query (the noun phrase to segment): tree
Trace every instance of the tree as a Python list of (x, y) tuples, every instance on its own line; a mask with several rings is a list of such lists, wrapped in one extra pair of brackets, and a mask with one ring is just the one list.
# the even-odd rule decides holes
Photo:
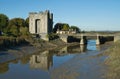
[(17, 27), (15, 25), (11, 26), (11, 28), (9, 30), (10, 33), (14, 36), (18, 36), (19, 35), (19, 31), (18, 27)]
[(28, 27), (29, 27), (29, 18), (30, 17), (26, 18), (25, 22), (25, 26)]
[(17, 28), (24, 27), (25, 27), (25, 20), (21, 18), (14, 18), (9, 21), (9, 26), (14, 26), (12, 25), (19, 27)]
[(77, 32), (81, 32), (80, 31), (79, 27), (75, 26), (71, 26), (70, 29), (76, 30)]
[(29, 35), (29, 32), (27, 27), (20, 27), (20, 34), (24, 36)]
[(2, 14), (0, 14), (0, 31), (4, 31), (4, 30), (8, 25), (9, 19), (6, 15)]
[(69, 30), (69, 25), (66, 23), (56, 23), (54, 27), (53, 31), (55, 34), (57, 30), (62, 30), (66, 31)]
[(69, 25), (67, 24), (63, 24), (63, 26), (62, 30), (64, 31), (68, 31), (69, 29)]
[(53, 31), (55, 34), (57, 30), (62, 30), (63, 26), (63, 23), (56, 23), (53, 29)]
[[(20, 18), (14, 18), (10, 20), (9, 23), (8, 28), (9, 32), (13, 34), (15, 36), (19, 36), (20, 34), (24, 35), (26, 33), (27, 29), (25, 28), (25, 29), (21, 27), (27, 27), (26, 26), (26, 24), (24, 19)], [(23, 31), (19, 30), (22, 28)], [(20, 33), (24, 31), (25, 31), (24, 33)]]

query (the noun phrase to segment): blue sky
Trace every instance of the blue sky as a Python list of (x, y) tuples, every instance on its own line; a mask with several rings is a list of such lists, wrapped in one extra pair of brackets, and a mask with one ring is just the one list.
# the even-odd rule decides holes
[(17, 17), (26, 18), (28, 17), (29, 12), (36, 12), (48, 10), (54, 14), (54, 24), (58, 22), (67, 23), (71, 25), (79, 26), (81, 29), (82, 30), (93, 30), (91, 31), (100, 30), (120, 30), (120, 0), (0, 0), (0, 13), (3, 13), (7, 15), (10, 19), (13, 18)]

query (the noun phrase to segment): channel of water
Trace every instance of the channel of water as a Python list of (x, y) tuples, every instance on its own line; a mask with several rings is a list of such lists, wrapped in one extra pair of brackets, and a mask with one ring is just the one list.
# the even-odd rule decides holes
[(37, 53), (32, 55), (23, 57), (24, 58), (14, 60), (10, 62), (7, 62), (0, 64), (0, 79), (104, 79), (103, 75), (105, 74), (105, 69), (106, 67), (103, 63), (106, 57), (107, 56), (99, 56), (97, 55), (101, 53), (108, 47), (104, 45), (102, 46), (96, 46), (95, 40), (89, 40), (87, 46), (79, 46), (81, 45), (70, 46), (68, 47), (66, 46), (60, 49), (48, 50), (49, 51), (39, 52)]

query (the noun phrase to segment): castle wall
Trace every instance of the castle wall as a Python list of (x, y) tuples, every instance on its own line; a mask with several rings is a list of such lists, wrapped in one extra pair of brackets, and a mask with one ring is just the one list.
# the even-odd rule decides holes
[(53, 29), (52, 25), (53, 27), (53, 14), (49, 13), (49, 11), (44, 11), (46, 12), (34, 13), (30, 13), (29, 16), (29, 32), (32, 34), (41, 34), (39, 35), (43, 34), (47, 34), (52, 32), (52, 27)]

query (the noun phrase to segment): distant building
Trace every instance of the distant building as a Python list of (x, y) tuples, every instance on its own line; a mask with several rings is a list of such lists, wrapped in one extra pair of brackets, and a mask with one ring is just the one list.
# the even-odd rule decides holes
[(76, 34), (78, 32), (76, 30), (70, 29), (68, 31), (60, 30), (59, 29), (55, 32), (58, 34)]
[(51, 13), (47, 10), (44, 12), (38, 12), (40, 13), (33, 12), (29, 13), (29, 32), (32, 34), (39, 34), (40, 35), (42, 39), (46, 38), (46, 36), (45, 38), (46, 34), (51, 33), (53, 28), (53, 14)]

